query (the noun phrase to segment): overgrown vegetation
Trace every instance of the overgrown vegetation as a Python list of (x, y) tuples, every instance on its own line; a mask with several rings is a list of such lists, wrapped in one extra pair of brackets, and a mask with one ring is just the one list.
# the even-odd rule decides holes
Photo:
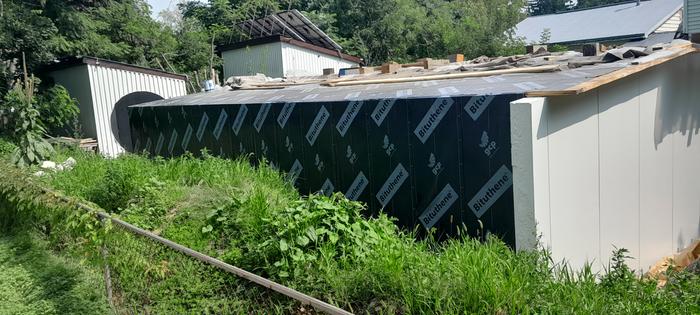
[[(107, 205), (115, 215), (174, 241), (358, 313), (404, 314), (441, 313), (665, 313), (687, 314), (700, 312), (700, 284), (699, 277), (683, 273), (672, 275), (675, 284), (658, 290), (654, 281), (639, 280), (623, 263), (625, 253), (621, 249), (605, 275), (596, 275), (588, 268), (578, 271), (553, 263), (546, 252), (515, 253), (499, 240), (491, 238), (484, 242), (465, 238), (438, 243), (431, 240), (416, 240), (411, 233), (398, 230), (385, 215), (370, 220), (361, 215), (362, 205), (345, 199), (342, 195), (301, 197), (280, 173), (263, 163), (255, 168), (246, 159), (231, 161), (205, 155), (201, 160), (188, 156), (167, 160), (128, 155), (108, 160), (87, 153), (61, 151), (55, 159), (60, 161), (70, 155), (79, 161), (72, 171), (56, 173), (43, 179), (43, 183), (72, 195)], [(277, 313), (300, 313), (300, 308), (291, 302), (198, 263), (146, 240), (113, 228), (105, 234), (104, 242), (111, 251), (109, 260), (119, 288), (119, 305), (138, 305), (155, 313), (211, 312), (222, 313), (254, 312)], [(63, 237), (51, 244), (76, 251), (86, 246)], [(28, 211), (2, 217), (26, 217)], [(67, 219), (54, 215), (55, 224)]]
[(0, 117), (3, 121), (0, 122), (0, 135), (5, 134), (16, 146), (11, 158), (12, 162), (21, 166), (36, 164), (42, 160), (50, 156), (54, 151), (50, 144), (43, 138), (45, 134), (45, 129), (41, 121), (39, 112), (36, 108), (36, 104), (33, 94), (33, 82), (25, 80), (24, 85), (16, 84), (12, 90), (6, 94), (4, 98), (0, 103)]

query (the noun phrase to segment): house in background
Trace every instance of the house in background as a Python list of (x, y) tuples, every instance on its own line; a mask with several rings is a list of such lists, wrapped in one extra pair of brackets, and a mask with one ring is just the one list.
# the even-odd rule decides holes
[[(608, 45), (619, 45), (629, 42), (646, 40), (644, 45), (671, 41), (678, 30), (683, 19), (683, 0), (650, 0), (646, 1), (635, 1), (627, 3), (567, 12), (529, 17), (517, 24), (515, 32), (516, 36), (523, 38), (527, 44), (557, 44), (569, 46), (597, 43)], [(549, 39), (544, 43), (539, 42), (544, 32), (549, 32)], [(696, 0), (687, 0), (692, 2)]]
[(79, 105), (81, 130), (84, 137), (97, 139), (99, 152), (107, 156), (113, 157), (132, 148), (127, 106), (149, 101), (164, 99), (186, 95), (186, 76), (133, 65), (90, 57), (72, 57), (60, 60), (42, 69), (43, 77), (65, 87), (73, 98), (77, 99)]
[(362, 62), (360, 58), (342, 53), (342, 47), (336, 43), (297, 10), (291, 10), (278, 13), (258, 19), (244, 21), (238, 25), (239, 29), (250, 35), (252, 39), (218, 47), (224, 63), (223, 67), (224, 77), (253, 75), (260, 73), (273, 77), (310, 76), (323, 75), (323, 69), (332, 68), (336, 74), (342, 68), (356, 67)]

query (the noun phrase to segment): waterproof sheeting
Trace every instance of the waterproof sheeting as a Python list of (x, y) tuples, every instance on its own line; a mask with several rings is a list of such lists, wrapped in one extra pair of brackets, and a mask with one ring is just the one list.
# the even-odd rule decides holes
[(403, 99), (426, 98), (448, 96), (500, 95), (507, 94), (521, 94), (532, 91), (545, 90), (551, 91), (563, 90), (588, 81), (592, 79), (624, 68), (635, 59), (630, 59), (609, 63), (600, 64), (569, 70), (546, 73), (523, 73), (458, 79), (419, 81), (414, 82), (331, 87), (312, 84), (292, 86), (283, 89), (263, 90), (240, 90), (232, 91), (226, 88), (210, 92), (193, 94), (185, 96), (136, 105), (134, 107), (208, 105), (249, 104), (291, 102), (301, 102), (305, 103), (356, 100), (371, 100), (391, 98)]
[(250, 104), (240, 104), (165, 106), (136, 106), (129, 109), (135, 151), (146, 151), (154, 155), (175, 156), (188, 152), (197, 153), (206, 148), (213, 154), (225, 157), (235, 157), (252, 153), (255, 158), (266, 158), (275, 167), (285, 172), (303, 194), (341, 192), (351, 199), (366, 202), (370, 215), (383, 211), (398, 219), (398, 225), (411, 229), (417, 226), (421, 232), (434, 227), (440, 236), (455, 235), (460, 227), (472, 235), (483, 235), (487, 231), (498, 235), (510, 244), (514, 244), (514, 230), (509, 102), (521, 98), (522, 94), (454, 96), (423, 98), (386, 98), (370, 100), (345, 100), (329, 102), (277, 102)]

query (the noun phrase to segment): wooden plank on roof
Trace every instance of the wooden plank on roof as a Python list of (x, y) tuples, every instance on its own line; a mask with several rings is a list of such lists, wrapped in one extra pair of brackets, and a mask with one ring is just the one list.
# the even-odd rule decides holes
[(581, 94), (629, 76), (685, 55), (693, 53), (700, 52), (700, 49), (695, 47), (690, 43), (677, 46), (668, 49), (675, 51), (667, 56), (658, 58), (641, 64), (633, 65), (627, 67), (592, 79), (569, 88), (558, 90), (539, 90), (526, 92), (525, 95), (529, 97), (540, 97), (557, 96), (576, 95)]
[(332, 80), (324, 82), (322, 85), (329, 86), (339, 86), (360, 85), (375, 84), (398, 83), (423, 81), (478, 77), (507, 74), (520, 73), (538, 73), (560, 71), (560, 65), (546, 65), (544, 66), (515, 68), (498, 70), (479, 71), (456, 73), (432, 75), (428, 75), (415, 77), (386, 78), (380, 79), (350, 80), (346, 81)]

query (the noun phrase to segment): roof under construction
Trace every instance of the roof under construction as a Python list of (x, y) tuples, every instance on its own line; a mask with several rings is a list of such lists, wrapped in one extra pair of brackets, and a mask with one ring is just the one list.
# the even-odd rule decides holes
[[(177, 106), (200, 105), (275, 103), (284, 102), (327, 102), (353, 100), (367, 100), (391, 98), (423, 98), (445, 96), (519, 94), (537, 96), (577, 95), (682, 56), (700, 51), (697, 47), (686, 41), (676, 39), (673, 43), (646, 48), (636, 47), (615, 49), (594, 57), (583, 57), (578, 53), (571, 52), (559, 53), (545, 53), (493, 58), (481, 57), (470, 61), (451, 63), (431, 69), (419, 67), (407, 67), (390, 74), (375, 73), (350, 75), (332, 78), (324, 77), (296, 78), (284, 81), (244, 83), (234, 90), (228, 87), (219, 90), (141, 104), (136, 106)], [(243, 77), (243, 81), (251, 77)]]
[(290, 10), (273, 14), (260, 18), (247, 20), (242, 22), (237, 25), (240, 30), (248, 35), (253, 39), (261, 38), (278, 35), (288, 37), (306, 43), (332, 50), (340, 50), (343, 48), (334, 41), (307, 18), (297, 10)]

